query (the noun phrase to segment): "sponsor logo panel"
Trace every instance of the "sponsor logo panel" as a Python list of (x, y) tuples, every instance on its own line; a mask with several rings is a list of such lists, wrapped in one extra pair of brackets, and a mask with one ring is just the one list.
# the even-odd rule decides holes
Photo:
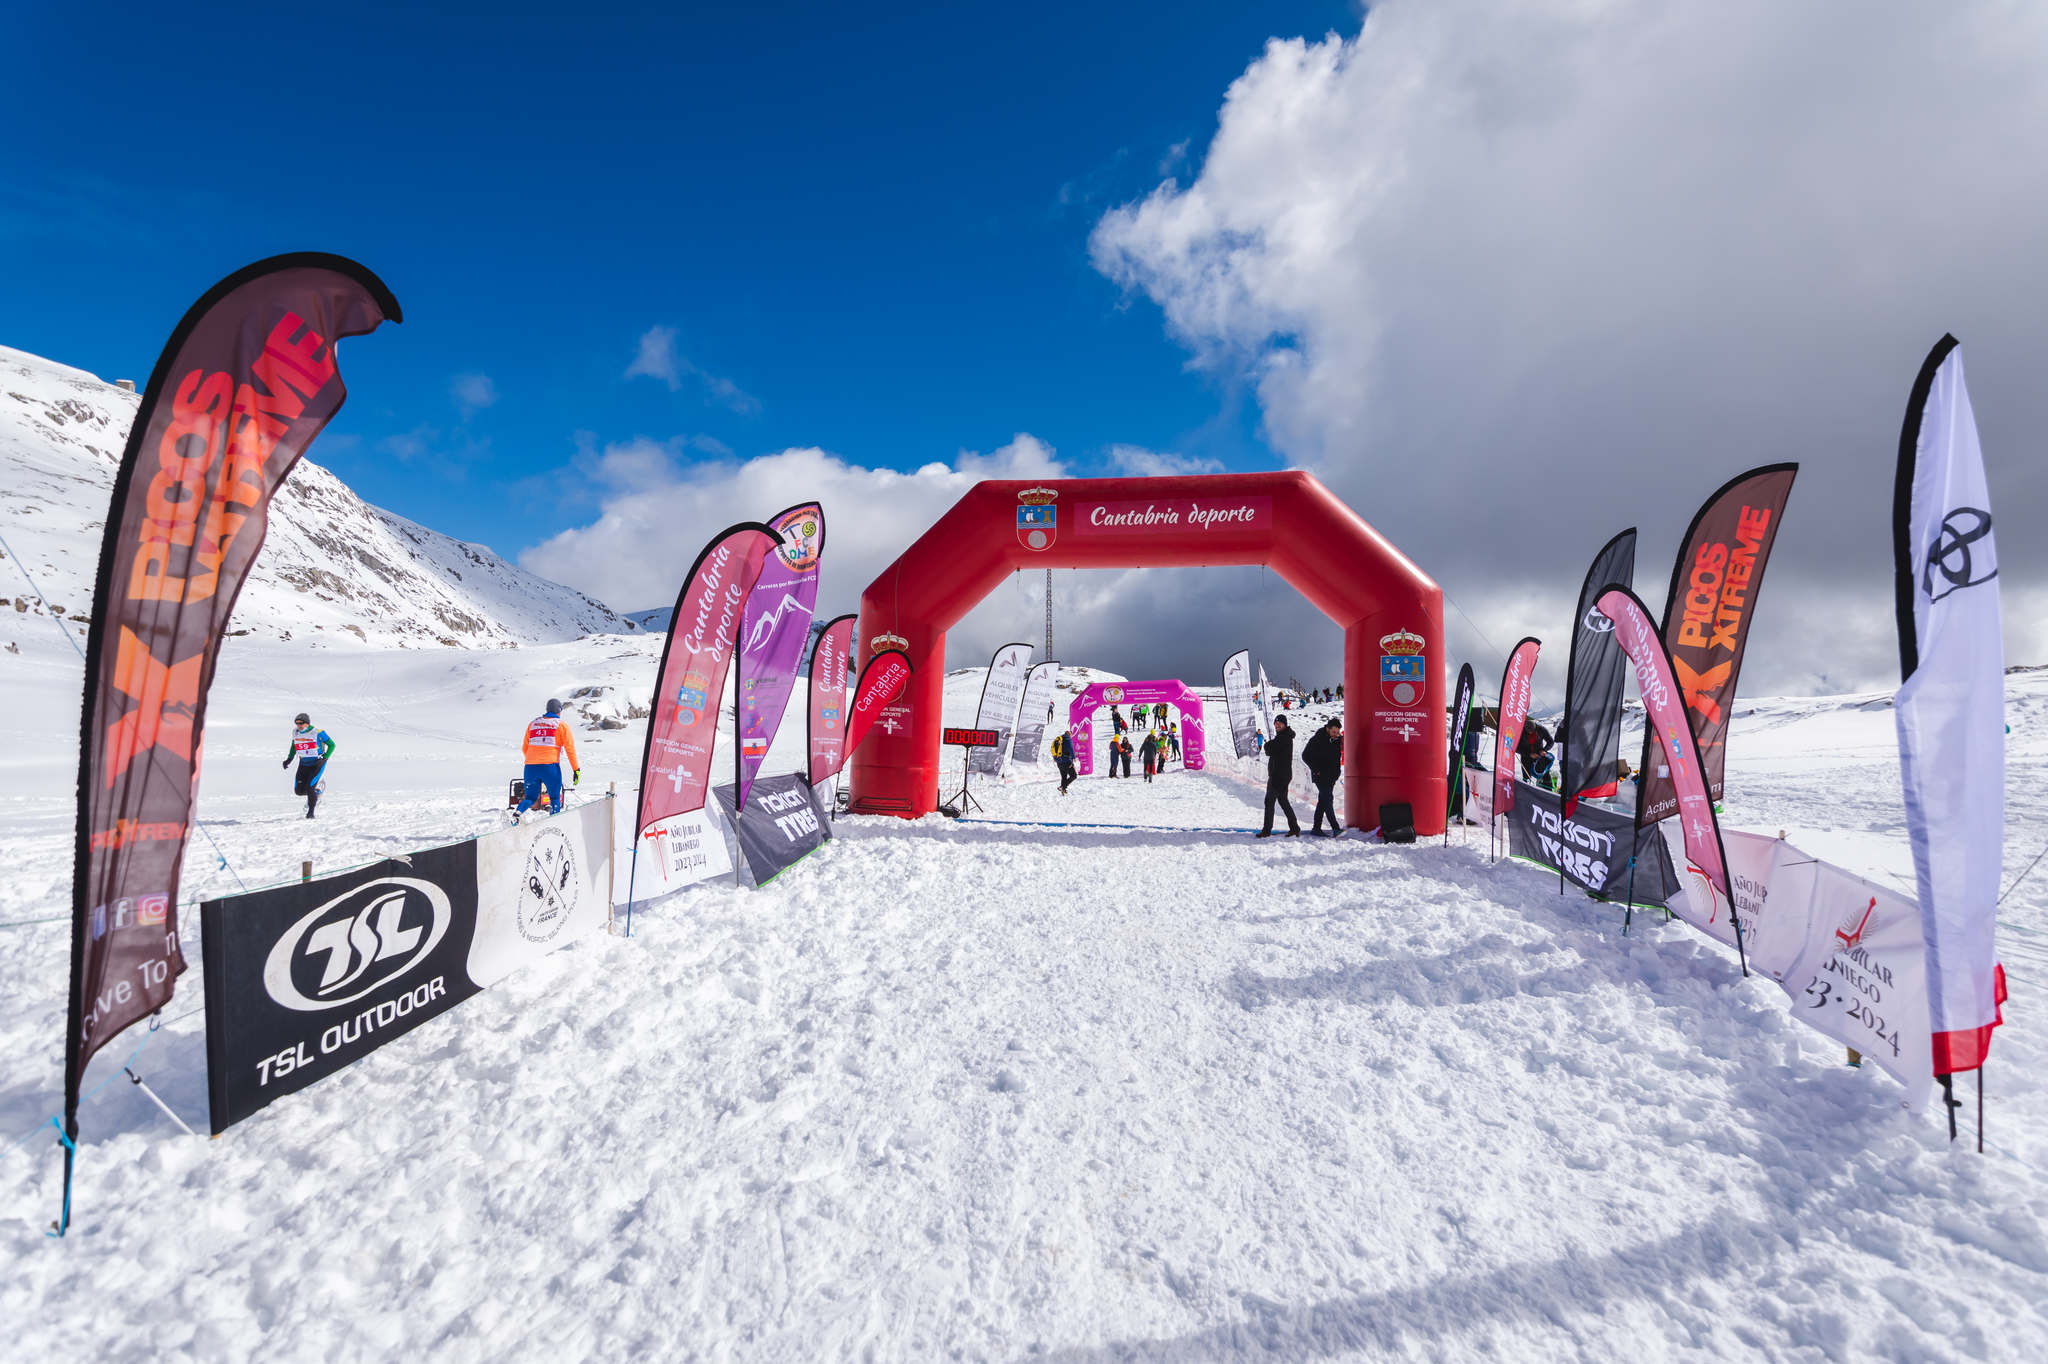
[[(560, 816), (343, 874), (204, 904), (208, 1079), (213, 1131), (222, 1130), (289, 1094), (326, 1078), (517, 969), (603, 923), (609, 912), (610, 855), (605, 805), (593, 802)], [(157, 912), (145, 895), (132, 908), (138, 919)]]
[(1057, 490), (1040, 486), (1020, 491), (1016, 514), (1016, 534), (1021, 545), (1034, 552), (1048, 549), (1056, 542), (1058, 529)]

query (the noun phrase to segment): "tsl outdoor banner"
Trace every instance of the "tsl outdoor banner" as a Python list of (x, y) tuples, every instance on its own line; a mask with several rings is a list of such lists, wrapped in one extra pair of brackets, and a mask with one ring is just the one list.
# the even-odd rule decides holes
[(199, 776), (206, 698), (231, 610), (265, 537), (273, 493), (345, 400), (336, 344), (401, 316), (391, 292), (363, 266), (337, 256), (306, 252), (258, 262), (219, 282), (184, 314), (150, 377), (114, 480), (88, 635), (81, 734), (70, 991), (66, 1044), (66, 1129), (73, 1134), (80, 1081), (89, 1060), (112, 1036), (165, 1005), (183, 968), (176, 913), (182, 857)]
[(839, 771), (845, 761), (849, 703), (850, 660), (856, 616), (848, 613), (830, 621), (820, 633), (811, 658), (807, 704), (807, 748), (810, 780), (819, 786)]
[[(1681, 544), (1666, 605), (1662, 634), (1701, 755), (1709, 798), (1718, 801), (1724, 790), (1725, 748), (1747, 636), (1764, 573), (1798, 466), (1780, 463), (1752, 470), (1728, 482), (1702, 505)], [(1670, 773), (1658, 763), (1654, 744), (1646, 734), (1639, 797), (1642, 823), (1668, 818), (1680, 808)]]
[(545, 954), (603, 925), (609, 914), (610, 850), (608, 813), (602, 801), (474, 840), (413, 853), (338, 875), (202, 904), (211, 1129), (217, 1134), (268, 1105), (335, 1073)]
[(737, 686), (738, 704), (739, 784), (744, 794), (765, 758), (785, 713), (814, 616), (826, 526), (820, 504), (809, 502), (782, 511), (767, 521), (783, 541), (763, 559), (760, 575), (748, 595), (742, 615)]
[(781, 543), (778, 533), (761, 522), (740, 523), (720, 533), (704, 549), (683, 582), (658, 670), (644, 754), (635, 835), (659, 820), (702, 808), (711, 775), (718, 716), (725, 682), (737, 645), (744, 604), (760, 575), (767, 556)]
[[(1610, 810), (1588, 801), (1577, 802), (1574, 813), (1566, 816), (1561, 795), (1517, 779), (1515, 803), (1507, 822), (1511, 854), (1562, 872), (1566, 878), (1586, 890), (1615, 901), (1630, 900), (1637, 904), (1663, 905), (1678, 891), (1679, 883), (1663, 840), (1655, 828), (1638, 830), (1631, 814)], [(1635, 864), (1631, 873), (1632, 848)]]
[(744, 820), (734, 820), (734, 788), (729, 784), (715, 788), (714, 794), (721, 813), (738, 831), (738, 841), (748, 870), (756, 887), (764, 886), (831, 837), (829, 825), (812, 787), (798, 774), (757, 780), (749, 792)]

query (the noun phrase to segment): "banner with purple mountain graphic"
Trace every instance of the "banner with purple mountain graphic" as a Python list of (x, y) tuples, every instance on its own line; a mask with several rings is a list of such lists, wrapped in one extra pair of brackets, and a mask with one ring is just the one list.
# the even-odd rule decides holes
[(750, 788), (772, 744), (787, 707), (813, 619), (826, 529), (820, 504), (807, 501), (770, 517), (767, 524), (782, 537), (781, 545), (769, 553), (742, 612), (737, 689), (737, 781), (739, 806), (744, 808)]

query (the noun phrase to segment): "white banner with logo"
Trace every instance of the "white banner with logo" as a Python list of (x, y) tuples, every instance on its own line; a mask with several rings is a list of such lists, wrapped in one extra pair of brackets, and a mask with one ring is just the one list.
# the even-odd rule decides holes
[[(1724, 830), (1723, 837), (1750, 969), (1775, 981), (1789, 995), (1795, 1018), (1858, 1051), (1906, 1086), (1905, 1104), (1918, 1108), (1928, 1103), (1933, 1083), (1931, 1030), (1920, 909), (1911, 897), (1813, 857), (1788, 842), (1759, 834)], [(1735, 944), (1725, 904), (1697, 872), (1681, 877), (1686, 889), (1671, 905), (1682, 917), (1729, 947)], [(1675, 856), (1683, 857), (1676, 839), (1666, 834)]]
[(1687, 860), (1681, 821), (1674, 819), (1658, 823), (1674, 868), (1679, 870), (1680, 891), (1666, 905), (1674, 914), (1730, 948), (1738, 946), (1732, 919), (1740, 918), (1743, 946), (1750, 969), (1781, 981), (1787, 965), (1778, 946), (1759, 944), (1759, 936), (1779, 944), (1769, 927), (1769, 891), (1781, 841), (1763, 835), (1723, 830), (1723, 843), (1734, 900), (1733, 908), (1702, 870)]
[(1227, 658), (1222, 669), (1227, 717), (1232, 738), (1234, 756), (1238, 758), (1256, 757), (1260, 747), (1258, 718), (1252, 681), (1250, 656), (1248, 650), (1240, 650)]
[(483, 836), (477, 840), (478, 913), (476, 930), (468, 953), (467, 970), (474, 984), (486, 989), (525, 965), (588, 932), (604, 928), (610, 917), (611, 850), (608, 803), (600, 800), (569, 809), (563, 814)]
[(630, 875), (629, 894), (642, 903), (707, 880), (729, 876), (732, 871), (732, 856), (723, 812), (713, 804), (699, 810), (658, 821), (641, 837)]
[(1056, 659), (1039, 663), (1030, 669), (1019, 707), (1017, 727), (1011, 751), (1011, 760), (1017, 763), (1038, 764), (1046, 730), (1053, 717), (1058, 674), (1061, 665)]
[(1928, 355), (1914, 389), (1901, 441), (1894, 513), (1895, 590), (1903, 679), (1894, 704), (1906, 812), (1924, 924), (1937, 1057), (1944, 1074), (1980, 1066), (1998, 1019), (2002, 982), (1995, 950), (1995, 920), (2004, 841), (2005, 743), (2003, 658), (1997, 547), (1982, 455), (1959, 350), (1949, 336)]
[(1032, 646), (1025, 643), (1012, 643), (999, 648), (992, 657), (978, 709), (975, 728), (998, 731), (999, 743), (991, 748), (968, 749), (968, 770), (981, 774), (999, 775), (1004, 765), (1017, 719), (1033, 652)]

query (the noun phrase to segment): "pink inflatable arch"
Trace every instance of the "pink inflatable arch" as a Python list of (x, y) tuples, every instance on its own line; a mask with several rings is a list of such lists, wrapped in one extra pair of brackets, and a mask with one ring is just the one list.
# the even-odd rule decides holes
[[(1090, 684), (1070, 705), (1069, 728), (1075, 747), (1075, 758), (1079, 775), (1092, 775), (1093, 748), (1091, 716), (1104, 705), (1126, 704), (1147, 706), (1164, 701), (1182, 713), (1181, 733), (1182, 759), (1186, 770), (1201, 770), (1205, 765), (1204, 707), (1200, 698), (1182, 682), (1170, 679)], [(1143, 741), (1133, 737), (1134, 745)]]
[(1274, 571), (1344, 629), (1346, 819), (1355, 827), (1374, 827), (1381, 803), (1409, 802), (1418, 834), (1441, 833), (1446, 815), (1446, 732), (1441, 589), (1309, 473), (1290, 471), (1161, 478), (980, 482), (870, 585), (862, 598), (860, 635), (865, 656), (892, 646), (906, 650), (916, 670), (905, 693), (883, 715), (852, 760), (852, 810), (915, 818), (934, 811), (938, 797), (946, 631), (1008, 575), (1019, 569), (1263, 564)]

